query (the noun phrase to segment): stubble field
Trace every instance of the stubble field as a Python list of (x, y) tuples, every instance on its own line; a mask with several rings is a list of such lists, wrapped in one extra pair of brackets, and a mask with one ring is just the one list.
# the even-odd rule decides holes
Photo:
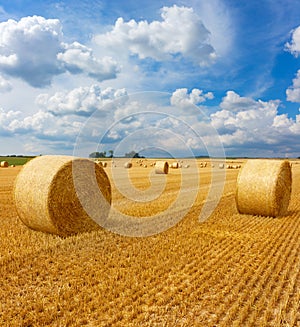
[[(226, 181), (221, 200), (209, 219), (199, 224), (199, 213), (205, 203), (211, 181), (210, 167), (201, 168), (198, 160), (198, 169), (192, 166), (185, 170), (187, 183), (182, 186), (181, 169), (172, 169), (167, 176), (151, 176), (152, 167), (143, 168), (136, 164), (128, 172), (131, 184), (139, 190), (147, 190), (150, 186), (150, 179), (164, 178), (164, 190), (160, 197), (151, 201), (147, 204), (131, 200), (117, 188), (119, 183), (126, 192), (128, 180), (123, 177), (124, 167), (119, 167), (113, 172), (110, 163), (106, 170), (111, 179), (118, 180), (117, 185), (112, 183), (113, 207), (125, 214), (138, 217), (149, 216), (166, 210), (178, 195), (178, 189), (182, 189), (182, 202), (177, 210), (186, 210), (185, 216), (173, 227), (159, 234), (146, 237), (131, 237), (119, 235), (101, 228), (97, 231), (64, 238), (28, 229), (18, 218), (13, 200), (13, 184), (20, 167), (0, 168), (0, 326), (187, 326), (300, 326), (300, 164), (292, 164), (293, 188), (288, 215), (278, 218), (262, 217), (238, 214), (235, 204), (235, 192), (238, 169), (226, 169)], [(194, 204), (189, 208), (184, 208), (185, 199), (189, 199), (195, 191), (187, 186), (194, 181), (196, 174), (200, 174), (200, 186), (196, 193)], [(176, 211), (169, 211), (168, 215), (174, 215)], [(118, 171), (122, 176), (118, 179)]]

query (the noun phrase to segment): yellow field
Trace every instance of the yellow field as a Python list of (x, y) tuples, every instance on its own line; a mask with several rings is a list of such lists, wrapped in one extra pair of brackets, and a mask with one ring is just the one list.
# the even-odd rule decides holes
[[(200, 188), (193, 206), (176, 226), (160, 234), (147, 237), (126, 237), (101, 229), (95, 232), (64, 238), (30, 230), (19, 221), (13, 202), (12, 191), (13, 183), (20, 167), (0, 169), (0, 326), (136, 326), (300, 326), (300, 164), (294, 164), (292, 168), (293, 176), (293, 190), (288, 216), (272, 218), (238, 214), (235, 205), (235, 191), (238, 169), (226, 170), (226, 183), (221, 201), (211, 217), (203, 223), (198, 223), (199, 213), (207, 196), (211, 176), (209, 167), (200, 169)], [(176, 199), (182, 178), (179, 169), (170, 170), (168, 175), (154, 178), (164, 178), (166, 186), (161, 196), (147, 205), (127, 199), (113, 184), (113, 207), (126, 214), (141, 217), (158, 213)], [(153, 167), (144, 168), (136, 164), (128, 172), (132, 184), (140, 190), (146, 190), (150, 185), (149, 175)], [(197, 169), (191, 166), (187, 170), (187, 179), (194, 180)], [(191, 191), (187, 187), (182, 195), (188, 199)], [(126, 183), (122, 176), (120, 183), (126, 190)], [(110, 166), (106, 170), (112, 177), (112, 170)]]

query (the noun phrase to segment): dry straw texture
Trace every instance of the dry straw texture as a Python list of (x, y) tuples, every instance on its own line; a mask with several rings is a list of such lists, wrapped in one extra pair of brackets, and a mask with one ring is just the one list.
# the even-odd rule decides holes
[(3, 167), (9, 167), (9, 165), (7, 161), (1, 161), (0, 166)]
[[(111, 201), (111, 188), (109, 180), (103, 168), (88, 159), (83, 159), (66, 156), (42, 156), (34, 159), (25, 164), (16, 179), (14, 187), (14, 197), (17, 213), (25, 225), (35, 230), (66, 236), (79, 233), (98, 229), (99, 225), (94, 221), (86, 211), (86, 204), (83, 204), (82, 197), (87, 200), (94, 210), (98, 217), (105, 217), (108, 215)], [(80, 193), (80, 199), (77, 197)]]
[(292, 181), (291, 168), (288, 161), (274, 160), (267, 160), (258, 159), (254, 160), (248, 160), (239, 174), (237, 182), (236, 200), (237, 208), (240, 213), (273, 217), (285, 215), (288, 207), (291, 194)]
[(158, 174), (168, 174), (169, 166), (168, 162), (164, 161), (157, 161), (155, 164), (155, 173)]

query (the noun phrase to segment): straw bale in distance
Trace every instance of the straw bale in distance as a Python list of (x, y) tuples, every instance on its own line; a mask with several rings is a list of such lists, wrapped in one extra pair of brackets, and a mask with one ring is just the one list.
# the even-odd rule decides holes
[(124, 164), (124, 168), (128, 168), (127, 169), (132, 167), (132, 163), (131, 162), (127, 162)]
[(111, 186), (108, 178), (103, 168), (90, 160), (66, 156), (39, 156), (25, 164), (17, 176), (14, 187), (14, 197), (17, 213), (22, 222), (30, 228), (36, 230), (55, 234), (65, 236), (98, 229), (99, 225), (91, 218), (78, 196), (79, 192), (84, 195), (85, 201), (88, 201), (89, 207), (93, 208), (93, 218), (103, 218), (107, 217), (110, 209), (111, 199)]
[(170, 168), (176, 169), (180, 167), (179, 166), (178, 162), (173, 162), (170, 166)]
[(158, 174), (168, 174), (169, 166), (168, 162), (164, 161), (157, 161), (155, 164), (155, 173)]
[(276, 160), (271, 160), (256, 159), (252, 160), (248, 160), (240, 171), (238, 177), (236, 195), (236, 203), (239, 213), (274, 217), (284, 215), (287, 211), (291, 194), (292, 180), (291, 168), (288, 161)]
[(1, 161), (0, 166), (4, 168), (10, 167), (9, 166), (9, 165), (7, 161)]

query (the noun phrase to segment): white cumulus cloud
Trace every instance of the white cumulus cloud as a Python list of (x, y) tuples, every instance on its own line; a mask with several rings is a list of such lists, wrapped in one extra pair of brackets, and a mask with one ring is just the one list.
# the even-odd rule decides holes
[(194, 88), (189, 94), (187, 88), (180, 88), (182, 89), (178, 89), (173, 92), (170, 100), (171, 104), (175, 106), (184, 107), (191, 105), (196, 105), (201, 103), (207, 100), (208, 99), (213, 99), (214, 97), (213, 93), (211, 92), (204, 93), (202, 90)]
[(297, 28), (292, 31), (292, 39), (290, 43), (286, 43), (286, 49), (292, 53), (295, 57), (298, 57), (300, 53), (300, 26), (297, 27)]
[(228, 91), (226, 96), (223, 99), (220, 105), (221, 110), (211, 114), (211, 120), (212, 124), (218, 131), (225, 146), (230, 146), (240, 144), (252, 144), (259, 147), (263, 144), (280, 144), (290, 138), (291, 142), (300, 133), (299, 115), (297, 115), (295, 120), (288, 117), (287, 114), (278, 114), (278, 108), (281, 103), (277, 100), (271, 100), (267, 102), (239, 96), (239, 95), (232, 91)]
[(112, 30), (104, 34), (98, 35), (94, 38), (98, 44), (102, 46), (112, 48), (117, 52), (127, 50), (132, 54), (137, 55), (140, 59), (149, 58), (159, 61), (169, 60), (180, 57), (187, 58), (197, 64), (202, 65), (207, 65), (214, 61), (216, 57), (215, 51), (210, 41), (210, 33), (199, 17), (192, 8), (184, 7), (179, 7), (175, 5), (171, 7), (163, 7), (161, 10), (161, 21), (141, 21), (137, 22), (133, 19), (127, 22), (122, 18), (118, 18)]
[(293, 78), (293, 85), (291, 86), (286, 90), (287, 100), (293, 102), (300, 102), (300, 70), (298, 70), (297, 74), (295, 78), (294, 80)]
[(24, 17), (17, 21), (10, 19), (5, 22), (0, 22), (0, 71), (5, 74), (22, 79), (32, 86), (37, 87), (43, 87), (50, 84), (54, 76), (68, 71), (71, 73), (82, 73), (87, 75), (100, 81), (107, 79), (115, 78), (119, 70), (117, 63), (110, 58), (103, 58), (99, 59), (94, 56), (92, 50), (77, 42), (69, 44), (63, 42), (64, 36), (62, 30), (62, 25), (58, 19), (49, 19), (39, 16)]
[(97, 85), (95, 84), (89, 87), (82, 87), (76, 88), (68, 92), (58, 92), (51, 96), (44, 94), (39, 95), (36, 100), (37, 105), (55, 115), (59, 116), (70, 115), (89, 116), (96, 110), (102, 111), (105, 116), (108, 109), (107, 105), (119, 98), (126, 97), (127, 93), (125, 89), (119, 89), (107, 88), (103, 90)]
[(77, 42), (70, 44), (64, 44), (65, 51), (58, 54), (57, 56), (58, 60), (62, 62), (63, 66), (69, 71), (75, 74), (78, 73), (85, 73), (89, 76), (98, 80), (99, 81), (116, 78), (117, 74), (120, 70), (117, 62), (110, 57), (107, 56), (100, 59), (97, 59), (93, 54), (93, 50)]

